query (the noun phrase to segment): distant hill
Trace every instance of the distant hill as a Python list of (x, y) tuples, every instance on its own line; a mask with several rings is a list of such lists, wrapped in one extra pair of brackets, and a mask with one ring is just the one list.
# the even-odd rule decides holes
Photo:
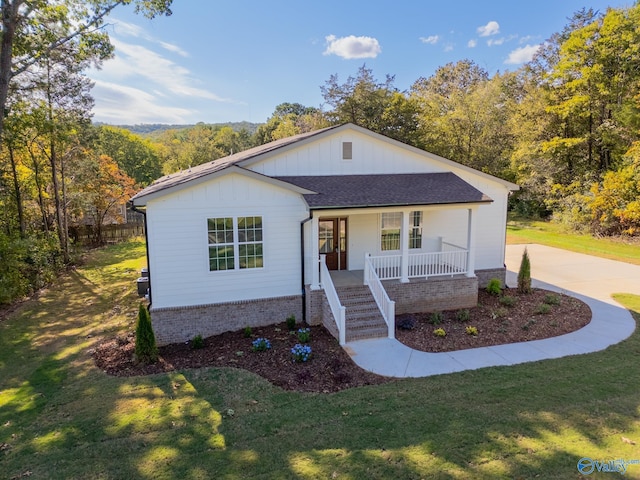
[[(131, 132), (144, 136), (153, 136), (168, 130), (179, 130), (194, 127), (196, 124), (137, 124), (135, 125), (111, 125), (116, 127), (128, 130)], [(242, 122), (231, 122), (207, 124), (216, 127), (230, 126), (235, 131), (246, 130), (251, 134), (255, 133), (260, 124), (261, 123)], [(95, 126), (110, 125), (102, 122), (95, 122)]]

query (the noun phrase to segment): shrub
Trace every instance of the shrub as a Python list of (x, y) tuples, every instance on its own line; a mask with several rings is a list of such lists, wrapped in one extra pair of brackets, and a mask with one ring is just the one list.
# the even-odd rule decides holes
[(243, 333), (244, 337), (246, 338), (250, 338), (252, 335), (252, 328), (249, 326), (248, 326), (244, 328)]
[(515, 297), (507, 295), (503, 295), (499, 300), (500, 304), (506, 306), (506, 307), (510, 307), (514, 306), (517, 302), (517, 300)]
[(434, 325), (438, 325), (442, 323), (443, 319), (443, 313), (439, 311), (435, 311), (437, 312), (432, 312), (429, 318), (429, 322)]
[(204, 340), (202, 336), (203, 335), (197, 334), (193, 339), (191, 343), (192, 348), (195, 349), (200, 349), (204, 347)]
[(286, 318), (286, 324), (289, 331), (294, 331), (295, 329), (296, 323), (296, 319), (295, 315), (291, 315)]
[(551, 309), (551, 305), (550, 305), (546, 303), (543, 303), (537, 307), (535, 313), (538, 314), (546, 314), (550, 313)]
[(311, 357), (312, 351), (311, 346), (307, 345), (296, 344), (291, 350), (292, 355), (293, 357), (293, 361), (299, 363), (303, 362), (307, 362)]
[(439, 337), (444, 337), (446, 336), (446, 332), (443, 328), (439, 328), (433, 331), (434, 335), (438, 336)]
[(530, 318), (524, 325), (523, 324), (521, 328), (526, 331), (530, 329), (532, 326), (536, 324), (536, 320), (532, 318)]
[(544, 298), (544, 303), (548, 305), (559, 305), (560, 303), (560, 297), (559, 295), (551, 294), (546, 294)]
[(522, 256), (521, 263), (518, 275), (518, 286), (517, 288), (519, 293), (527, 294), (531, 292), (531, 269), (530, 260), (528, 254), (526, 246)]
[(466, 333), (469, 335), (473, 336), (477, 336), (478, 335), (478, 331), (476, 327), (472, 326), (467, 326), (465, 329)]
[(466, 322), (470, 320), (470, 313), (468, 309), (461, 309), (463, 310), (458, 310), (456, 314), (456, 319), (461, 322)]
[(260, 352), (265, 351), (271, 349), (271, 344), (269, 340), (265, 338), (261, 337), (256, 339), (252, 342), (252, 350), (256, 352)]
[(302, 343), (308, 343), (310, 339), (310, 329), (308, 328), (302, 328), (298, 329), (297, 334), (298, 340)]
[(136, 329), (135, 355), (138, 361), (145, 363), (154, 363), (158, 357), (158, 351), (149, 313), (147, 307), (141, 302), (139, 309), (138, 318)]
[(489, 294), (497, 296), (500, 295), (501, 291), (502, 291), (501, 286), (502, 286), (501, 281), (497, 278), (491, 278), (486, 287), (486, 290)]
[(412, 330), (415, 326), (416, 321), (414, 316), (410, 314), (399, 315), (396, 319), (396, 326), (401, 329), (406, 330)]

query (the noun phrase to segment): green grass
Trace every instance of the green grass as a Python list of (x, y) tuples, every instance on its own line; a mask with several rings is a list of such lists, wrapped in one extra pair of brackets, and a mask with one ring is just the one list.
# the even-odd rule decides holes
[[(67, 276), (36, 301), (30, 301), (0, 326), (0, 478), (119, 479), (196, 479), (439, 478), (443, 479), (544, 478), (581, 478), (575, 465), (582, 456), (599, 460), (640, 458), (638, 447), (622, 441), (622, 436), (640, 443), (640, 334), (598, 353), (508, 367), (490, 368), (420, 379), (409, 379), (330, 394), (306, 394), (283, 391), (249, 372), (235, 369), (206, 368), (144, 377), (113, 378), (95, 368), (89, 353), (98, 338), (133, 328), (139, 303), (134, 291), (137, 271), (145, 262), (143, 245), (135, 242), (95, 252), (86, 265)], [(640, 295), (616, 296), (640, 320)], [(640, 466), (631, 465), (624, 478), (640, 478)], [(608, 474), (594, 474), (587, 478), (615, 478)]]
[(507, 226), (507, 244), (536, 243), (615, 260), (640, 265), (640, 242), (629, 239), (621, 239), (595, 238), (590, 235), (569, 232), (561, 225), (550, 222), (531, 220), (510, 216)]

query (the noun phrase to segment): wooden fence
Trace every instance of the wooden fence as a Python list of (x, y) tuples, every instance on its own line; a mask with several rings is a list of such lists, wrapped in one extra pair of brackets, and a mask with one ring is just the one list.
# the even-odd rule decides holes
[(98, 243), (117, 243), (133, 237), (144, 236), (145, 234), (144, 224), (140, 223), (131, 223), (127, 224), (103, 225), (101, 229), (101, 239), (97, 239), (97, 231), (96, 227), (90, 225), (74, 226), (69, 228), (69, 237), (75, 243), (86, 245)]

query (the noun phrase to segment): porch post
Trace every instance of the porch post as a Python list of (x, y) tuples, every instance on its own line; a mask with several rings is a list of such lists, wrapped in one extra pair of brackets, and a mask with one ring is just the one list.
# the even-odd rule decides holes
[(313, 216), (311, 223), (311, 233), (310, 237), (311, 247), (310, 251), (311, 253), (311, 265), (312, 277), (310, 286), (311, 290), (317, 290), (321, 289), (320, 282), (319, 267), (320, 269), (319, 258), (319, 243), (318, 239), (319, 235), (319, 221), (317, 216)]
[(408, 265), (409, 259), (408, 255), (409, 249), (409, 222), (410, 212), (405, 210), (402, 213), (401, 240), (400, 239), (401, 262), (401, 274), (400, 283), (409, 283), (409, 275), (408, 277), (409, 270)]
[(468, 211), (467, 242), (467, 268), (466, 277), (475, 277), (475, 263), (476, 241), (476, 232), (475, 226), (476, 222), (474, 216), (474, 208), (469, 208)]

